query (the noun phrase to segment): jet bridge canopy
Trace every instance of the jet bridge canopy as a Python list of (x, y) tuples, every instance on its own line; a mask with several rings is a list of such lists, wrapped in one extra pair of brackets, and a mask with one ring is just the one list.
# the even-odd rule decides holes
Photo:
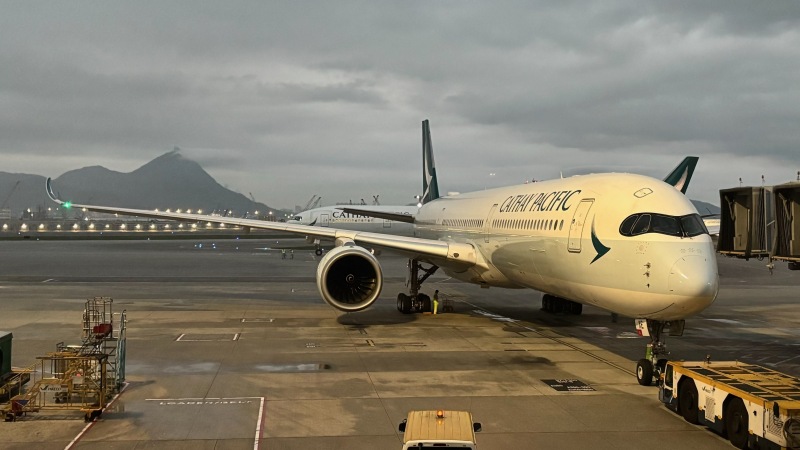
[(720, 190), (720, 202), (721, 210), (719, 238), (717, 244), (717, 250), (720, 254), (747, 259), (755, 257), (760, 258), (769, 257), (772, 251), (775, 228), (775, 216), (772, 187), (743, 187)]

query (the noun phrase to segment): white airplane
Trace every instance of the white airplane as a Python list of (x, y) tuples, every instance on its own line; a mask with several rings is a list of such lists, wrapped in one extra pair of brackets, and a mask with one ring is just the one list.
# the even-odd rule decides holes
[(428, 120), (423, 122), (423, 204), (412, 218), (384, 213), (378, 217), (411, 220), (415, 226), (416, 237), (322, 227), (213, 216), (77, 204), (59, 200), (47, 179), (47, 194), (58, 204), (100, 212), (196, 222), (200, 221), (294, 233), (312, 239), (335, 239), (335, 247), (321, 259), (316, 274), (319, 293), (328, 304), (344, 312), (360, 311), (375, 303), (383, 287), (382, 268), (370, 249), (379, 247), (409, 256), (409, 292), (397, 295), (397, 310), (410, 313), (416, 304), (429, 305), (430, 298), (419, 290), (424, 280), (439, 268), (454, 279), (489, 287), (532, 289), (543, 292), (542, 306), (545, 311), (580, 314), (583, 303), (636, 319), (637, 330), (652, 337), (645, 357), (637, 362), (637, 379), (646, 386), (665, 365), (667, 352), (662, 334), (681, 335), (687, 317), (706, 309), (718, 294), (718, 274), (713, 244), (696, 209), (684, 194), (697, 158), (686, 158), (664, 181), (641, 175), (618, 173), (591, 174), (454, 195), (439, 198)]
[[(311, 226), (335, 228), (366, 232), (373, 232), (404, 236), (414, 236), (413, 216), (419, 211), (419, 206), (411, 205), (399, 205), (395, 206), (379, 205), (359, 206), (361, 213), (344, 211), (347, 206), (337, 205), (310, 209), (297, 214), (288, 219), (288, 223)], [(380, 214), (387, 213), (397, 217), (411, 219), (402, 221), (374, 217), (374, 214)], [(320, 256), (322, 252), (319, 239), (315, 239), (316, 248), (315, 253)]]

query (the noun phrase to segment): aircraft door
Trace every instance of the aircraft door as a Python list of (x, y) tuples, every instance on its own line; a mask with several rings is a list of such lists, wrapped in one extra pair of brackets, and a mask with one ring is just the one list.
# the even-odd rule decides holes
[(329, 214), (320, 214), (319, 225), (323, 227), (327, 227), (329, 226), (330, 218)]
[(489, 243), (491, 227), (491, 221), (497, 208), (498, 204), (494, 204), (491, 209), (486, 219), (484, 225), (483, 223), (485, 243)]
[(575, 211), (570, 225), (568, 241), (568, 248), (569, 252), (577, 253), (581, 252), (581, 244), (583, 231), (588, 214), (593, 204), (594, 199), (584, 199), (579, 204)]
[(387, 219), (383, 219), (383, 228), (391, 228), (391, 220)]

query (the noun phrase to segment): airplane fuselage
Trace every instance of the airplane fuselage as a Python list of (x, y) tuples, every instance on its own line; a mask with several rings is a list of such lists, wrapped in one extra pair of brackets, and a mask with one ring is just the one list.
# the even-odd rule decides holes
[[(316, 208), (296, 214), (289, 222), (295, 224), (322, 227), (337, 228), (356, 231), (383, 233), (401, 236), (414, 236), (414, 224), (378, 218), (347, 212), (340, 209), (351, 205), (342, 205)], [(355, 207), (369, 211), (394, 213), (412, 216), (417, 213), (418, 207), (414, 206), (366, 205), (352, 205)]]
[[(632, 317), (660, 320), (674, 320), (687, 317), (708, 307), (715, 299), (718, 289), (718, 275), (713, 245), (692, 203), (671, 185), (649, 177), (630, 174), (597, 174), (533, 183), (440, 198), (423, 205), (416, 216), (416, 232), (419, 237), (472, 244), (479, 254), (480, 263), (467, 269), (439, 260), (431, 260), (454, 278), (483, 285), (511, 288), (529, 288)], [(639, 219), (650, 222), (650, 227), (634, 228)]]

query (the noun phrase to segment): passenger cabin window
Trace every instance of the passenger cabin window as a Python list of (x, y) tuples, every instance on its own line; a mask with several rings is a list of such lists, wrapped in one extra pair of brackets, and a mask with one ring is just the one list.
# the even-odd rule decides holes
[(648, 233), (656, 233), (679, 237), (691, 237), (708, 233), (702, 220), (698, 214), (692, 214), (680, 217), (654, 213), (636, 213), (624, 219), (619, 229), (620, 234), (624, 236), (635, 236)]

